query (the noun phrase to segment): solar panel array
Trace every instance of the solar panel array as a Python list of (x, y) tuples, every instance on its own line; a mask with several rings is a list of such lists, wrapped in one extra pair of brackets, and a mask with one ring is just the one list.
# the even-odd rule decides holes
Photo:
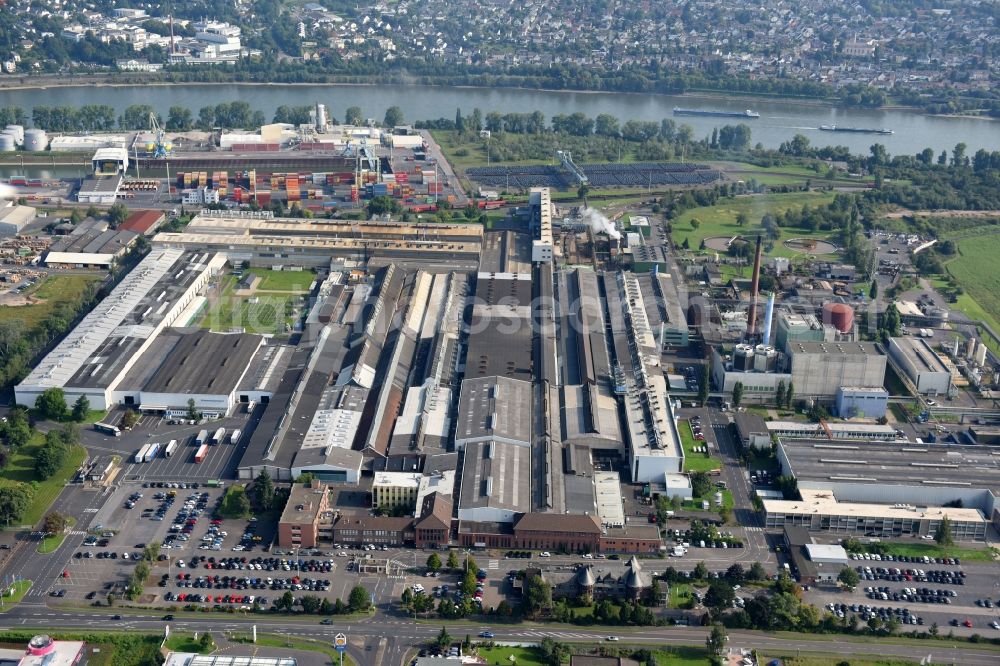
[[(665, 185), (706, 185), (721, 179), (721, 173), (703, 165), (686, 163), (647, 162), (643, 163), (613, 163), (582, 165), (581, 169), (592, 187), (631, 187), (635, 188)], [(557, 166), (544, 166), (495, 166), (469, 168), (466, 173), (470, 178), (485, 186), (507, 189), (526, 189), (532, 187), (548, 187), (556, 189), (568, 189), (576, 187), (577, 183), (572, 175)]]

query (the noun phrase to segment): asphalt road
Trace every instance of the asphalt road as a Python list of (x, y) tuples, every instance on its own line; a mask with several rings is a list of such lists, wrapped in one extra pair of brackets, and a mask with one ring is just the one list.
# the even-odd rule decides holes
[[(170, 624), (172, 631), (246, 632), (254, 624), (260, 632), (271, 632), (332, 642), (335, 635), (343, 631), (349, 638), (350, 653), (358, 663), (374, 666), (399, 666), (408, 650), (435, 637), (441, 625), (383, 616), (364, 621), (354, 620), (324, 626), (312, 621), (278, 617), (202, 616), (180, 616)], [(574, 643), (599, 643), (614, 631), (628, 645), (702, 645), (708, 630), (698, 627), (666, 627), (635, 630), (565, 627), (553, 628), (531, 625), (494, 626), (487, 624), (463, 623), (449, 626), (449, 632), (457, 638), (487, 629), (494, 632), (496, 642), (536, 643), (547, 637)], [(116, 610), (52, 610), (41, 604), (23, 603), (0, 617), (0, 630), (36, 628), (52, 631), (58, 629), (93, 629), (115, 623), (121, 630), (160, 631), (165, 624), (158, 614), (122, 611), (122, 622), (113, 622), (109, 619)], [(755, 648), (777, 654), (833, 652), (844, 657), (872, 655), (873, 643), (847, 640), (841, 636), (816, 636), (778, 635), (744, 631), (729, 631), (729, 646), (736, 648)], [(902, 645), (881, 641), (876, 644), (879, 655), (918, 661), (931, 653), (939, 664), (953, 663), (974, 666), (995, 665), (1000, 653), (984, 647), (946, 641), (912, 645)]]

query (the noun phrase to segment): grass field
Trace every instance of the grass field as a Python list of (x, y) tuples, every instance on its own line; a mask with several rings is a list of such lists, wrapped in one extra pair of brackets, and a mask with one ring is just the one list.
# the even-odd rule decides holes
[[(534, 648), (512, 647), (495, 647), (493, 648), (480, 648), (477, 653), (485, 659), (487, 665), (518, 666), (547, 666), (540, 649)], [(511, 655), (515, 657), (515, 661), (510, 660)]]
[[(68, 454), (63, 464), (54, 476), (44, 481), (38, 481), (32, 502), (22, 519), (22, 524), (33, 526), (40, 521), (45, 512), (62, 490), (64, 485), (75, 473), (86, 457), (86, 448), (77, 445)], [(34, 465), (36, 454), (44, 442), (44, 437), (37, 432), (29, 444), (10, 454), (8, 464), (0, 473), (0, 480), (18, 481), (29, 483), (36, 480)]]
[(36, 304), (20, 306), (0, 306), (0, 321), (5, 321), (13, 319), (22, 321), (29, 330), (34, 328), (49, 316), (57, 304), (61, 302), (72, 302), (78, 300), (84, 292), (88, 284), (100, 280), (97, 275), (71, 275), (59, 274), (47, 276), (40, 284), (36, 284), (28, 294), (44, 301)]
[[(32, 580), (19, 580), (12, 585), (11, 588), (4, 588), (2, 592), (2, 598), (3, 606), (0, 610), (0, 612), (12, 606), (22, 600), (24, 596), (30, 589), (32, 585)], [(10, 591), (13, 587), (13, 592)]]
[[(326, 642), (305, 638), (279, 634), (258, 632), (257, 636), (256, 645), (264, 647), (286, 648), (290, 649), (322, 653), (331, 659), (333, 664), (340, 665), (340, 657), (330, 642)], [(232, 634), (227, 637), (234, 642), (251, 643), (251, 637), (247, 634)], [(353, 660), (345, 654), (343, 660), (343, 666), (355, 666)]]
[(277, 271), (254, 268), (248, 271), (260, 277), (262, 281), (257, 285), (257, 289), (267, 291), (276, 291), (290, 293), (306, 293), (315, 278), (315, 274), (311, 271)]
[(166, 647), (172, 651), (179, 652), (202, 654), (207, 654), (208, 651), (202, 651), (199, 641), (196, 641), (192, 635), (176, 633), (171, 633), (166, 642)]
[(964, 239), (958, 242), (959, 256), (947, 263), (947, 270), (964, 289), (965, 293), (958, 297), (958, 302), (953, 306), (962, 311), (971, 318), (985, 321), (996, 331), (1000, 331), (1000, 273), (995, 268), (996, 259), (1000, 250), (1000, 234), (993, 234)]
[[(775, 659), (780, 659), (783, 666), (828, 666), (838, 662), (829, 655), (809, 656), (789, 656), (769, 653), (765, 656), (758, 653), (761, 657), (759, 663), (766, 664)], [(920, 662), (916, 661), (902, 660), (875, 657), (869, 658), (852, 656), (846, 662), (853, 666), (917, 666)]]
[(721, 468), (722, 464), (720, 460), (712, 457), (706, 453), (699, 453), (694, 451), (694, 447), (706, 446), (706, 443), (694, 439), (689, 420), (679, 421), (678, 427), (685, 456), (684, 469), (687, 472), (709, 471), (715, 469)]
[(654, 651), (657, 666), (709, 666), (711, 663), (706, 649), (699, 647), (678, 646), (674, 647), (662, 648)]
[(687, 608), (691, 599), (691, 585), (684, 583), (670, 584), (668, 600), (668, 608), (674, 609)]
[[(746, 195), (727, 200), (714, 206), (694, 208), (684, 212), (672, 224), (674, 241), (680, 244), (686, 237), (692, 250), (698, 248), (703, 239), (716, 236), (754, 236), (762, 232), (758, 222), (766, 212), (778, 213), (805, 205), (815, 206), (829, 204), (835, 196), (831, 193), (798, 192), (783, 194)], [(793, 237), (826, 238), (829, 234), (825, 232), (810, 233), (800, 229), (781, 228), (782, 235), (768, 256), (796, 257), (801, 255), (784, 247), (782, 241)], [(742, 228), (736, 224), (737, 215), (742, 212), (749, 216), (750, 223)], [(695, 230), (690, 223), (696, 217), (701, 224)]]
[(37, 549), (38, 554), (48, 554), (56, 551), (65, 539), (65, 532), (45, 537), (40, 543)]
[(972, 548), (956, 546), (948, 547), (943, 547), (934, 543), (922, 544), (883, 542), (879, 551), (885, 554), (909, 556), (950, 557), (956, 557), (968, 562), (992, 562), (994, 550), (990, 548)]

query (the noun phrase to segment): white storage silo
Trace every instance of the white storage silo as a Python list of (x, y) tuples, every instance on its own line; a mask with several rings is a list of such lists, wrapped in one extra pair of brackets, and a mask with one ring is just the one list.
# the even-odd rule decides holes
[(0, 152), (11, 152), (16, 150), (16, 144), (15, 137), (10, 134), (4, 133), (0, 135)]
[(38, 152), (45, 151), (48, 146), (48, 139), (45, 130), (36, 129), (25, 130), (24, 137), (24, 149), (27, 151)]
[(19, 125), (15, 125), (11, 124), (5, 128), (4, 133), (8, 133), (13, 135), (15, 137), (15, 141), (17, 145), (23, 145), (25, 131), (23, 126)]

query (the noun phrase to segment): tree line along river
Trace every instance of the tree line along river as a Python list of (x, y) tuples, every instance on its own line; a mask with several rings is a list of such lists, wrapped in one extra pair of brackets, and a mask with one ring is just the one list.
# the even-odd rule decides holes
[[(692, 126), (696, 139), (708, 136), (714, 127), (745, 122), (752, 128), (752, 143), (774, 149), (798, 133), (808, 137), (813, 145), (845, 145), (854, 153), (867, 153), (871, 144), (880, 143), (892, 154), (915, 154), (928, 147), (938, 152), (966, 142), (969, 155), (979, 149), (994, 150), (1000, 145), (1000, 120), (930, 116), (908, 110), (843, 108), (791, 100), (633, 94), (390, 85), (180, 84), (157, 86), (78, 86), (0, 91), (0, 106), (11, 105), (23, 107), (29, 114), (33, 106), (109, 104), (119, 113), (131, 104), (152, 104), (164, 118), (172, 104), (188, 107), (196, 118), (200, 107), (241, 100), (271, 119), (277, 106), (325, 103), (333, 116), (342, 120), (347, 107), (360, 106), (365, 116), (381, 120), (388, 106), (401, 106), (407, 121), (454, 117), (459, 107), (465, 115), (477, 107), (484, 113), (541, 111), (548, 119), (557, 114), (568, 114), (579, 111), (591, 117), (606, 112), (622, 120), (661, 120), (666, 117)], [(707, 109), (740, 112), (749, 108), (761, 115), (757, 119), (704, 116), (672, 116), (674, 106), (692, 109)], [(892, 135), (820, 131), (822, 125), (892, 129)]]

